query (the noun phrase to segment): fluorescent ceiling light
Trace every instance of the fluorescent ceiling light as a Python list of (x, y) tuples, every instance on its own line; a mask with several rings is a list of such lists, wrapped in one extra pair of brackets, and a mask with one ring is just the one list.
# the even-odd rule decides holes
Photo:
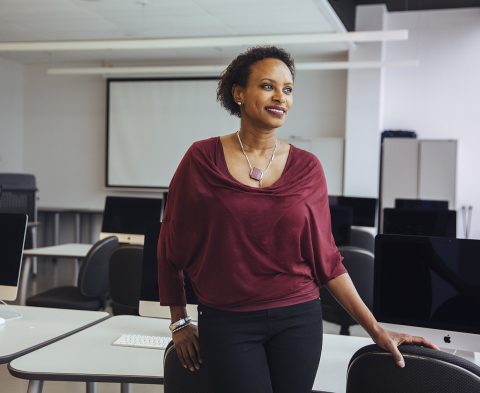
[(49, 51), (47, 52), (64, 51), (103, 50), (168, 49), (191, 48), (247, 46), (263, 45), (267, 44), (276, 45), (309, 44), (334, 43), (343, 42), (349, 43), (360, 42), (376, 42), (381, 41), (408, 40), (408, 30), (388, 30), (386, 31), (366, 31), (350, 32), (280, 35), (268, 35), (220, 37), (178, 38), (156, 39), (112, 40), (41, 42), (8, 42), (0, 43), (0, 52)]
[[(86, 67), (64, 68), (51, 68), (47, 70), (47, 74), (52, 75), (103, 75), (105, 76), (114, 75), (203, 75), (218, 76), (228, 65), (191, 65), (189, 66), (160, 66), (114, 67)], [(418, 60), (399, 60), (395, 61), (383, 61), (333, 62), (320, 62), (300, 63), (296, 64), (296, 70), (336, 70), (359, 69), (373, 69), (387, 67), (414, 67), (419, 65)]]

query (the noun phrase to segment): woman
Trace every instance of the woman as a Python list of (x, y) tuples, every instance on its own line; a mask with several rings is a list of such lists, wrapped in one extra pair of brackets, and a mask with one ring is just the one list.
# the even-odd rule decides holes
[[(320, 287), (325, 286), (342, 305), (366, 330), (376, 343), (392, 353), (397, 364), (403, 368), (403, 359), (396, 346), (402, 343), (413, 343), (434, 347), (424, 339), (386, 331), (382, 329), (359, 297), (342, 263), (342, 258), (334, 243), (331, 231), (326, 184), (322, 168), (315, 156), (277, 139), (276, 130), (283, 125), (293, 102), (294, 64), (289, 54), (277, 47), (256, 47), (238, 56), (223, 73), (217, 92), (218, 101), (232, 114), (241, 117), (240, 130), (227, 135), (194, 143), (185, 155), (172, 180), (159, 242), (159, 283), (161, 304), (170, 306), (174, 344), (183, 365), (193, 371), (205, 360), (216, 393), (311, 392), (320, 357), (322, 341), (322, 317), (319, 296)], [(186, 316), (183, 271), (188, 273), (199, 300), (199, 330)]]

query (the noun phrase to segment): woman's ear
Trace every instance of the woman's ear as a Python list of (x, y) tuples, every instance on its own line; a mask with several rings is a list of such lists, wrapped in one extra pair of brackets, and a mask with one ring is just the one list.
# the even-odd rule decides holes
[(232, 96), (234, 100), (239, 106), (243, 105), (243, 88), (240, 86), (236, 84), (235, 83), (232, 87)]

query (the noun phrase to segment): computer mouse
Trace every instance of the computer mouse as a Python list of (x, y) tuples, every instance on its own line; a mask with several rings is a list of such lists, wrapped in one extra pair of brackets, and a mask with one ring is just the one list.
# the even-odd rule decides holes
[(4, 325), (6, 320), (4, 318), (0, 317), (0, 326)]

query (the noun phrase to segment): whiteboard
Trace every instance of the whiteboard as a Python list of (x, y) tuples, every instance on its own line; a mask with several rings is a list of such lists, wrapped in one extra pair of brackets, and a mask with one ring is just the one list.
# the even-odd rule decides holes
[(106, 187), (148, 188), (167, 188), (174, 173), (181, 159), (191, 144), (195, 141), (236, 131), (240, 124), (239, 118), (229, 115), (216, 100), (217, 79), (156, 79), (108, 80)]

